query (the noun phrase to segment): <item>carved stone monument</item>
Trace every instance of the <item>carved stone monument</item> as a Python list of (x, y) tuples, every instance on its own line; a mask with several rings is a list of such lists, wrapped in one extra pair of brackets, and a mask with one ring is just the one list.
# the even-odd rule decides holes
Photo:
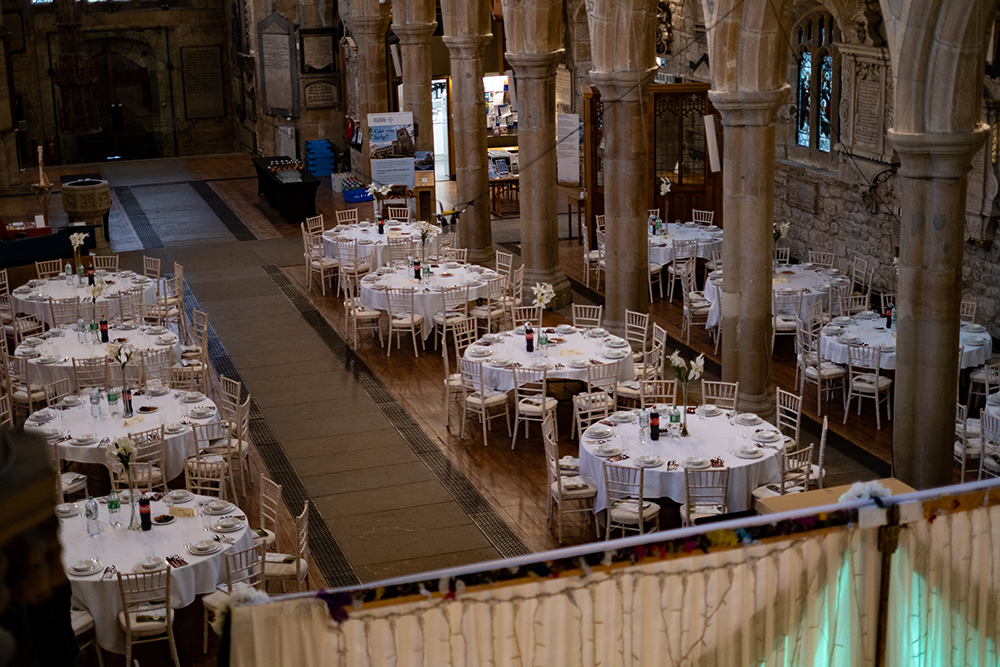
[(295, 56), (295, 42), (294, 25), (276, 13), (272, 13), (258, 24), (259, 59), (261, 70), (260, 79), (264, 113), (271, 115), (292, 116), (299, 116), (299, 93), (298, 68)]
[(329, 108), (339, 106), (340, 102), (339, 90), (333, 81), (326, 80), (321, 80), (313, 82), (307, 82), (304, 88), (305, 108)]
[(886, 137), (886, 131), (892, 124), (893, 84), (887, 49), (845, 44), (839, 46), (841, 61), (840, 126), (841, 144), (844, 150), (856, 156), (886, 163), (892, 162), (892, 147)]
[[(972, 159), (972, 167), (967, 177), (966, 226), (966, 237), (982, 247), (989, 247), (994, 239), (1000, 208), (998, 200), (998, 178), (1000, 151), (1000, 137), (998, 133), (997, 124), (1000, 119), (1000, 99), (985, 98), (983, 102), (983, 123), (993, 128), (989, 138)], [(992, 80), (987, 79), (987, 91), (992, 94), (995, 88), (1000, 88), (997, 84), (990, 85)]]

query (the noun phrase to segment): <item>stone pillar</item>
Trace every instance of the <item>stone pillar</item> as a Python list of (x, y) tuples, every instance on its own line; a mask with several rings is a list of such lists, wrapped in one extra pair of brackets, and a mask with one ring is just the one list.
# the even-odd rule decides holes
[(776, 90), (738, 92), (710, 91), (710, 99), (721, 115), (724, 128), (723, 169), (723, 218), (725, 222), (725, 238), (723, 254), (724, 277), (719, 310), (723, 318), (722, 363), (723, 381), (740, 382), (738, 410), (756, 413), (769, 421), (774, 421), (776, 411), (771, 383), (772, 273), (774, 175), (775, 149), (775, 121), (778, 108), (787, 101), (790, 88), (786, 85)]
[(606, 228), (606, 249), (605, 328), (624, 336), (626, 310), (648, 312), (648, 201), (650, 182), (648, 155), (648, 116), (645, 105), (654, 70), (637, 71), (591, 72), (591, 82), (599, 88), (603, 105), (603, 127), (605, 142), (604, 179)]
[(435, 19), (435, 5), (433, 0), (397, 0), (393, 5), (393, 18), (392, 29), (399, 39), (402, 69), (403, 109), (412, 112), (416, 131), (415, 146), (417, 151), (434, 151), (431, 86), (432, 73), (430, 40), (437, 26)]
[(354, 1), (349, 4), (341, 0), (341, 14), (357, 45), (356, 91), (357, 99), (356, 109), (358, 116), (356, 120), (362, 131), (362, 159), (360, 164), (352, 164), (352, 170), (370, 178), (370, 145), (366, 115), (370, 113), (383, 113), (388, 111), (386, 46), (385, 37), (390, 21), (389, 7), (374, 0)]
[(492, 40), (490, 34), (447, 36), (443, 38), (450, 52), (452, 88), (452, 119), (457, 188), (456, 211), (468, 207), (459, 219), (459, 245), (468, 249), (468, 260), (472, 263), (491, 263), (495, 257), (492, 238), (487, 158), (487, 137), (485, 128), (486, 108), (483, 83), (484, 69), (483, 58), (485, 46)]
[(507, 54), (507, 58), (515, 70), (518, 111), (518, 139), (522, 260), (525, 267), (525, 284), (532, 285), (539, 282), (552, 284), (556, 295), (550, 305), (554, 310), (563, 307), (571, 301), (571, 290), (569, 282), (561, 268), (558, 243), (558, 204), (555, 119), (555, 70), (564, 55), (562, 49), (544, 53)]
[(954, 417), (957, 394), (958, 357), (967, 181), (972, 159), (989, 133), (982, 125), (974, 131), (947, 133), (906, 133), (889, 130), (889, 136), (901, 160), (902, 210), (898, 286), (897, 346), (893, 424), (893, 475), (906, 483), (919, 489), (952, 484)]

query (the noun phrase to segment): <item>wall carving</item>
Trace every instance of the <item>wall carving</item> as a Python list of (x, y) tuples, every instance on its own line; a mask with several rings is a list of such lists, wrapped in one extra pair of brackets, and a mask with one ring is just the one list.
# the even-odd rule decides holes
[[(990, 137), (975, 155), (967, 179), (966, 224), (966, 237), (981, 246), (987, 247), (993, 243), (1000, 209), (997, 195), (1000, 188), (995, 148), (999, 139), (997, 125), (1000, 115), (1000, 99), (983, 99), (983, 122), (992, 128)], [(991, 92), (991, 86), (987, 84), (986, 89)]]
[(854, 155), (885, 163), (892, 162), (892, 147), (886, 136), (886, 131), (892, 124), (893, 114), (892, 101), (893, 97), (892, 80), (887, 49), (841, 44), (838, 48), (841, 58), (840, 141), (842, 149)]

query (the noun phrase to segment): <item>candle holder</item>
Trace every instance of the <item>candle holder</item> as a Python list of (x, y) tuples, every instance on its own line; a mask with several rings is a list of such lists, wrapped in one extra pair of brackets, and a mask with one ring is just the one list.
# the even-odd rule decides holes
[(46, 182), (32, 184), (31, 187), (35, 194), (42, 212), (43, 219), (46, 226), (49, 226), (49, 205), (51, 193), (54, 187), (54, 183), (48, 182), (46, 178)]

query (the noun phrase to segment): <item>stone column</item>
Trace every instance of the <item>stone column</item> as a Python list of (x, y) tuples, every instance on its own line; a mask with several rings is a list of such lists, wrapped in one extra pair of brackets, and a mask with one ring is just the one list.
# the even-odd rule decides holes
[(889, 130), (889, 136), (901, 160), (902, 210), (898, 286), (897, 346), (893, 424), (893, 476), (919, 489), (952, 484), (954, 419), (957, 391), (958, 358), (967, 181), (972, 159), (989, 133), (986, 127), (967, 132), (941, 133), (906, 133)]
[(556, 295), (549, 307), (555, 309), (563, 307), (571, 301), (571, 290), (569, 282), (561, 268), (558, 243), (558, 202), (555, 119), (555, 70), (564, 55), (562, 49), (552, 52), (508, 54), (507, 58), (515, 70), (518, 111), (518, 139), (522, 260), (525, 266), (525, 284), (532, 285), (539, 282), (553, 284)]
[(709, 91), (710, 100), (721, 115), (724, 128), (723, 169), (723, 217), (725, 224), (723, 259), (724, 277), (719, 310), (723, 318), (722, 363), (723, 381), (740, 382), (738, 410), (756, 413), (772, 422), (776, 412), (771, 382), (772, 272), (774, 174), (775, 148), (775, 119), (778, 108), (787, 101), (790, 88), (786, 85), (776, 90), (739, 92)]
[(591, 72), (591, 82), (598, 87), (603, 105), (603, 128), (605, 140), (604, 178), (606, 228), (606, 247), (605, 328), (624, 336), (626, 310), (648, 312), (648, 201), (650, 182), (648, 155), (648, 117), (645, 105), (654, 70), (633, 71)]
[(341, 13), (358, 47), (357, 52), (356, 86), (358, 123), (362, 130), (362, 163), (352, 165), (352, 170), (370, 178), (370, 145), (366, 115), (370, 113), (383, 113), (388, 111), (386, 46), (385, 37), (390, 21), (389, 7), (374, 0), (354, 1), (345, 9), (346, 2), (341, 0)]
[(487, 158), (487, 137), (485, 128), (486, 108), (483, 82), (484, 70), (483, 57), (485, 48), (492, 36), (488, 34), (446, 36), (442, 39), (450, 51), (452, 88), (452, 119), (457, 187), (456, 211), (468, 207), (459, 219), (459, 245), (468, 249), (468, 260), (472, 263), (491, 263), (495, 257), (492, 240)]
[(399, 39), (402, 69), (403, 109), (412, 112), (416, 131), (415, 146), (417, 151), (434, 151), (431, 86), (432, 75), (430, 42), (437, 25), (435, 18), (435, 5), (433, 0), (397, 0), (393, 5), (393, 18), (392, 29)]

